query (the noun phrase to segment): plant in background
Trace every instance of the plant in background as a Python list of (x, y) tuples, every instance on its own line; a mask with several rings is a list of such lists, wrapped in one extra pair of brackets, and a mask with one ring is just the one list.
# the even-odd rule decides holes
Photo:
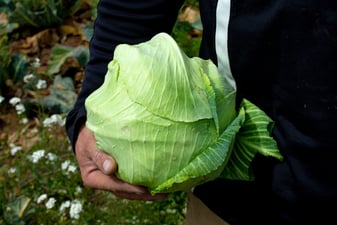
[[(36, 71), (40, 63), (39, 58), (35, 58), (33, 62), (29, 62), (24, 55), (20, 54), (15, 54), (10, 58), (10, 62), (5, 70), (7, 71), (4, 83), (2, 90), (6, 90), (3, 95), (5, 98), (9, 99), (9, 103), (13, 106), (15, 106), (18, 114), (21, 118), (23, 123), (27, 120), (26, 116), (36, 114), (36, 112), (31, 111), (42, 106), (37, 104), (36, 98), (40, 95), (39, 93), (44, 91), (47, 87), (47, 81)], [(19, 99), (20, 101), (15, 101), (15, 99)], [(16, 93), (20, 93), (17, 96)]]
[(202, 38), (202, 30), (203, 30), (200, 17), (199, 6), (199, 1), (193, 0), (186, 0), (180, 10), (180, 12), (172, 32), (171, 35), (176, 41), (188, 57), (199, 56), (199, 50)]
[(0, 61), (0, 95), (5, 92), (6, 81), (8, 77), (8, 65), (10, 61), (10, 57), (8, 44), (8, 40), (7, 35), (5, 35), (0, 37), (0, 56), (1, 54)]
[(77, 48), (57, 44), (52, 48), (52, 50), (49, 61), (48, 62), (48, 75), (51, 76), (60, 72), (61, 67), (67, 59), (67, 58), (71, 57), (75, 58), (81, 67), (85, 67), (86, 64), (89, 60), (89, 50), (87, 47), (83, 46), (75, 47)]
[[(194, 25), (189, 23), (190, 22), (182, 21), (176, 21), (176, 23), (172, 32), (172, 36), (179, 44), (182, 49), (186, 54), (186, 55), (190, 57), (197, 56), (199, 55), (199, 51), (202, 38), (201, 36), (191, 37), (190, 34), (195, 28)], [(197, 28), (200, 29), (202, 28)]]
[(34, 90), (41, 89), (45, 87), (37, 77), (37, 67), (39, 67), (39, 59), (35, 57), (35, 61), (31, 62), (28, 61), (26, 56), (22, 54), (16, 54), (10, 55), (7, 37), (7, 35), (3, 35), (0, 39), (0, 53), (2, 57), (0, 59), (0, 95), (3, 95), (9, 98), (14, 97), (10, 95), (13, 95), (18, 89), (22, 89), (25, 93), (25, 90)]
[(8, 13), (8, 17), (9, 23), (13, 23), (18, 24), (19, 27), (27, 27), (44, 28), (49, 27), (56, 26), (61, 24), (64, 18), (74, 15), (80, 7), (84, 0), (16, 0), (8, 1), (2, 0), (2, 11), (6, 11)]

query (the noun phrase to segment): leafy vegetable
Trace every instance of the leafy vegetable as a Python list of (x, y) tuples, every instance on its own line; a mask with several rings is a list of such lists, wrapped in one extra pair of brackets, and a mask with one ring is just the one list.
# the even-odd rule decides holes
[(257, 152), (282, 159), (275, 142), (270, 135), (272, 121), (259, 109), (247, 100), (243, 101), (238, 113), (235, 108), (236, 89), (219, 74), (216, 66), (209, 60), (205, 60), (198, 57), (189, 58), (168, 34), (160, 33), (149, 41), (135, 45), (120, 44), (116, 47), (113, 60), (108, 64), (108, 70), (103, 85), (90, 95), (86, 100), (87, 120), (87, 126), (94, 134), (99, 148), (109, 153), (116, 159), (118, 166), (117, 176), (127, 182), (148, 187), (152, 194), (163, 192), (172, 192), (180, 190), (187, 190), (194, 186), (216, 178), (220, 176), (232, 179), (252, 179), (253, 175), (250, 170), (250, 163)]
[(50, 60), (48, 62), (48, 74), (51, 75), (58, 73), (60, 69), (65, 62), (69, 57), (73, 57), (78, 61), (81, 66), (83, 66), (87, 63), (89, 56), (89, 51), (87, 47), (80, 46), (75, 48), (58, 44), (56, 44), (52, 49)]

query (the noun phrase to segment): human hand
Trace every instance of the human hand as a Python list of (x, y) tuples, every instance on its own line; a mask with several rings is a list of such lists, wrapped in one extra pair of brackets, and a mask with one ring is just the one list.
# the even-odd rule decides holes
[(94, 136), (92, 132), (87, 128), (83, 126), (80, 131), (75, 145), (75, 149), (76, 157), (80, 170), (82, 178), (84, 185), (90, 188), (104, 190), (111, 192), (118, 197), (126, 199), (135, 200), (160, 200), (165, 198), (166, 194), (160, 194), (152, 196), (145, 187), (130, 184), (123, 181), (119, 179), (114, 175), (117, 170), (117, 165), (115, 160), (111, 156), (100, 150), (96, 146), (96, 141)]

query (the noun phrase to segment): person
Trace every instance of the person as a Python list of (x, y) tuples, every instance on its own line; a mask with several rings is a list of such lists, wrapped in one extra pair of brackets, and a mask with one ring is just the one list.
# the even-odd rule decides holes
[[(237, 0), (199, 0), (203, 32), (202, 43), (200, 49), (200, 57), (212, 60), (218, 67), (221, 74), (235, 79), (237, 90), (237, 101), (243, 98), (250, 100), (264, 111), (275, 123), (273, 135), (284, 158), (282, 162), (259, 156), (254, 159), (252, 167), (255, 175), (255, 181), (245, 181), (218, 179), (195, 187), (189, 195), (189, 203), (187, 211), (187, 224), (272, 225), (337, 224), (335, 213), (337, 206), (337, 137), (336, 133), (337, 123), (337, 1), (301, 0), (267, 0), (259, 1)], [(100, 0), (94, 28), (94, 34), (90, 42), (90, 59), (85, 69), (85, 79), (73, 109), (67, 115), (66, 128), (76, 155), (84, 185), (93, 188), (109, 191), (119, 197), (128, 199), (155, 200), (165, 198), (165, 194), (151, 195), (142, 187), (126, 183), (116, 178), (114, 174), (118, 166), (115, 160), (96, 147), (94, 135), (85, 125), (86, 115), (84, 104), (86, 97), (102, 84), (107, 70), (107, 65), (113, 58), (114, 47), (121, 43), (135, 44), (146, 41), (159, 32), (171, 32), (184, 0), (156, 0), (140, 1)]]

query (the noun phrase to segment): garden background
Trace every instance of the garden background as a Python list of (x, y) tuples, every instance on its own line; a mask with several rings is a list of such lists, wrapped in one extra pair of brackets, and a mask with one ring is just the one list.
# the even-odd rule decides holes
[[(184, 224), (186, 200), (186, 193), (182, 192), (172, 193), (166, 200), (156, 202), (130, 201), (116, 198), (110, 193), (89, 189), (83, 186), (74, 156), (64, 128), (65, 117), (73, 105), (82, 82), (84, 69), (89, 57), (88, 44), (93, 32), (93, 23), (96, 16), (97, 0), (0, 0), (0, 225), (15, 224), (37, 224), (41, 225), (58, 224), (99, 224), (120, 225), (124, 224), (177, 225)], [(202, 29), (200, 22), (197, 0), (186, 0), (179, 15), (172, 35), (188, 56), (196, 56), (198, 53)]]

